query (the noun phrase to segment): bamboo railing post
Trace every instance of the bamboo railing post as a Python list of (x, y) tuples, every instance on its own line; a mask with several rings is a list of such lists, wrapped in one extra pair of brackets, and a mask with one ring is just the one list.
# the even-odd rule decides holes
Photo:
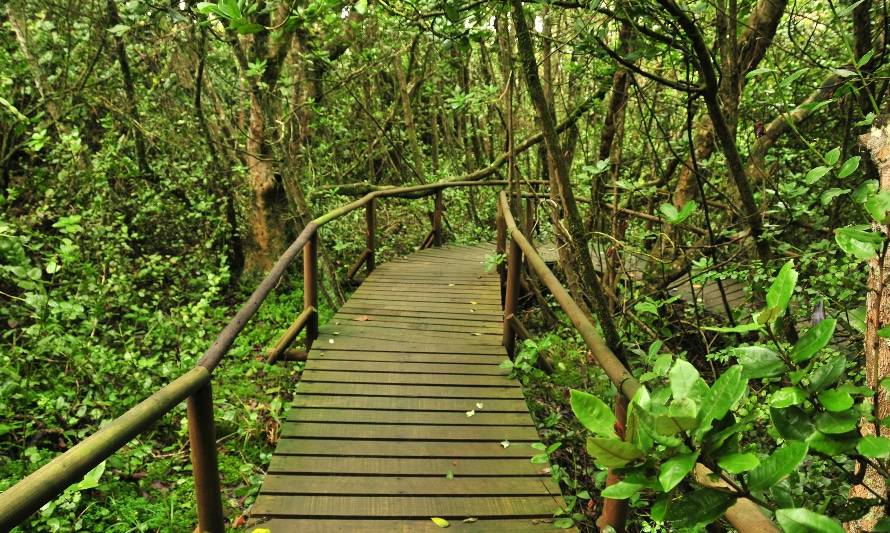
[(221, 492), (216, 444), (215, 426), (213, 416), (212, 391), (211, 383), (209, 382), (197, 389), (187, 402), (187, 409), (191, 454), (198, 512), (198, 529), (203, 533), (223, 533), (225, 529), (221, 498)]
[(511, 238), (508, 259), (506, 289), (504, 307), (504, 312), (503, 339), (502, 343), (511, 359), (514, 357), (516, 333), (513, 326), (511, 318), (515, 315), (518, 306), (518, 302), (522, 264), (522, 251), (517, 242)]
[(370, 274), (376, 267), (375, 258), (376, 240), (376, 218), (375, 199), (371, 198), (366, 206), (366, 248), (368, 252), (365, 262), (367, 274)]
[[(316, 230), (304, 245), (304, 309), (313, 308), (318, 310), (317, 279), (317, 271), (318, 233)], [(313, 313), (306, 324), (306, 336), (305, 334), (307, 352), (311, 347), (312, 343), (318, 336), (318, 317), (317, 313)]]
[(443, 208), (443, 190), (439, 187), (435, 193), (433, 225), (433, 246), (441, 246), (443, 243), (442, 222)]

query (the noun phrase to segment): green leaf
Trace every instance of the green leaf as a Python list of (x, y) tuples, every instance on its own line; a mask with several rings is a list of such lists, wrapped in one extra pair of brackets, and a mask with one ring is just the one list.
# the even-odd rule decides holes
[(850, 192), (852, 189), (844, 188), (830, 188), (822, 193), (820, 196), (820, 201), (823, 206), (827, 205), (835, 198)]
[(573, 519), (569, 517), (562, 517), (554, 520), (553, 525), (554, 528), (563, 529), (568, 529), (574, 526), (575, 524)]
[(769, 68), (765, 67), (763, 67), (752, 70), (746, 74), (746, 79), (750, 79), (765, 73), (769, 73), (774, 72), (774, 69)]
[(683, 495), (680, 499), (669, 506), (665, 515), (665, 520), (675, 529), (684, 529), (711, 523), (724, 514), (727, 509), (735, 503), (736, 496), (726, 492), (708, 488), (701, 488)]
[(876, 332), (879, 337), (884, 338), (890, 338), (890, 325), (881, 328)]
[(624, 481), (620, 481), (605, 488), (601, 493), (601, 497), (617, 500), (625, 500), (637, 494), (645, 485)]
[(786, 408), (782, 408), (770, 407), (770, 418), (776, 430), (780, 436), (787, 440), (793, 440), (806, 441), (816, 430), (809, 414), (801, 408), (797, 406), (791, 406)]
[(222, 15), (222, 14), (215, 2), (211, 2), (201, 1), (196, 6), (197, 11), (202, 14), (207, 15), (211, 13)]
[(749, 471), (757, 467), (760, 463), (759, 457), (752, 453), (730, 453), (718, 459), (718, 464), (721, 469), (733, 474), (738, 474)]
[(452, 3), (449, 3), (444, 6), (444, 13), (446, 17), (450, 22), (455, 23), (460, 21), (461, 17), (458, 9), (456, 5)]
[(368, 0), (358, 0), (355, 4), (355, 10), (358, 14), (363, 15), (367, 14), (368, 4)]
[(673, 222), (676, 224), (680, 223), (684, 221), (692, 215), (697, 209), (697, 203), (693, 200), (688, 200), (682, 207), (679, 211), (677, 219)]
[(833, 457), (852, 453), (859, 441), (859, 434), (854, 432), (852, 436), (850, 434), (840, 435), (826, 435), (815, 430), (806, 441), (810, 446), (811, 449)]
[(835, 230), (835, 239), (837, 243), (844, 252), (857, 258), (863, 260), (867, 260), (873, 258), (883, 243), (883, 236), (877, 233), (866, 231), (852, 227), (844, 227)]
[(812, 372), (809, 377), (810, 384), (808, 390), (813, 393), (817, 392), (831, 385), (837, 381), (843, 373), (846, 365), (846, 358), (843, 354), (830, 359), (824, 364)]
[(890, 456), (890, 441), (887, 437), (871, 435), (868, 435), (863, 437), (857, 445), (856, 449), (863, 456), (871, 458), (885, 458)]
[(858, 186), (851, 195), (852, 199), (859, 203), (865, 203), (869, 197), (877, 193), (879, 189), (879, 185), (878, 180), (866, 180)]
[(738, 365), (733, 365), (726, 370), (714, 383), (703, 402), (699, 415), (699, 434), (703, 434), (709, 430), (713, 421), (721, 419), (729, 410), (744, 394), (747, 388), (747, 379), (742, 376), (742, 367)]
[(750, 472), (748, 476), (748, 488), (752, 491), (762, 491), (768, 489), (793, 472), (806, 456), (808, 451), (808, 445), (798, 441), (791, 441), (760, 462), (759, 466)]
[(664, 491), (668, 492), (678, 485), (692, 470), (699, 456), (698, 452), (678, 455), (666, 461), (661, 465), (658, 479)]
[(692, 364), (682, 359), (677, 359), (669, 373), (669, 378), (672, 394), (674, 399), (680, 399), (687, 398), (696, 382), (700, 377), (699, 373)]
[(219, 0), (217, 4), (219, 11), (224, 17), (235, 20), (236, 19), (240, 19), (242, 16), (238, 4), (237, 0)]
[(849, 176), (858, 169), (860, 163), (861, 157), (859, 156), (852, 156), (845, 161), (838, 172), (838, 178), (842, 179)]
[(809, 359), (826, 346), (832, 337), (836, 326), (836, 320), (833, 318), (826, 318), (811, 328), (800, 338), (791, 351), (789, 355), (790, 359), (795, 363), (800, 363)]
[(89, 471), (79, 483), (74, 486), (74, 490), (81, 491), (91, 489), (97, 487), (100, 479), (105, 470), (106, 462), (104, 461)]
[(785, 533), (810, 533), (814, 532), (823, 533), (845, 533), (843, 526), (838, 522), (826, 516), (816, 513), (805, 508), (793, 508), (789, 509), (780, 509), (776, 511), (776, 518)]
[(723, 333), (744, 333), (761, 330), (763, 325), (756, 323), (750, 323), (748, 324), (741, 324), (731, 327), (712, 327), (706, 326), (701, 329)]
[(885, 223), (887, 220), (887, 212), (890, 211), (890, 191), (882, 190), (871, 196), (865, 201), (864, 206), (867, 211), (874, 221), (881, 223)]
[(446, 520), (442, 518), (438, 517), (433, 517), (429, 519), (437, 526), (441, 528), (448, 528), (451, 524)]
[(845, 411), (854, 405), (854, 400), (850, 393), (838, 390), (826, 390), (819, 393), (818, 396), (819, 401), (826, 410), (833, 412)]
[(670, 203), (662, 203), (659, 208), (660, 211), (668, 222), (673, 223), (677, 219), (679, 215), (679, 211), (676, 206)]
[(835, 148), (824, 154), (823, 158), (828, 166), (833, 166), (838, 160), (841, 154), (840, 146)]
[(797, 282), (798, 274), (794, 268), (793, 259), (785, 263), (772, 283), (766, 295), (766, 302), (767, 308), (773, 308), (777, 309), (779, 314), (784, 312), (790, 300)]
[(815, 423), (816, 428), (821, 432), (828, 435), (843, 434), (853, 430), (858, 426), (860, 418), (859, 414), (853, 410), (841, 412), (826, 412), (820, 413), (816, 416)]
[(642, 458), (644, 454), (630, 443), (616, 439), (602, 438), (592, 438), (587, 438), (587, 449), (590, 454), (600, 465), (611, 468), (615, 468), (622, 467), (635, 460)]
[(614, 428), (616, 419), (612, 411), (602, 400), (591, 394), (573, 389), (571, 389), (571, 407), (576, 416), (582, 424), (586, 428), (594, 434), (598, 436), (612, 438), (617, 438)]
[(123, 24), (117, 24), (106, 30), (108, 31), (117, 37), (120, 37), (130, 30), (131, 28), (130, 26)]
[(826, 166), (818, 166), (808, 171), (804, 178), (805, 184), (811, 185), (820, 179), (830, 171), (830, 168)]
[(785, 364), (778, 354), (769, 348), (762, 346), (747, 346), (743, 347), (737, 347), (732, 350), (737, 359), (738, 363), (743, 366), (742, 376), (749, 379), (772, 377), (781, 375), (785, 372), (786, 368)]
[(783, 387), (772, 394), (770, 398), (770, 405), (779, 408), (784, 408), (803, 403), (807, 397), (805, 392), (797, 387)]
[(861, 57), (856, 61), (857, 68), (861, 68), (870, 61), (874, 54), (874, 50), (872, 49), (867, 52)]
[(788, 76), (783, 77), (780, 81), (779, 84), (780, 87), (788, 87), (808, 71), (809, 69), (805, 67), (798, 70)]

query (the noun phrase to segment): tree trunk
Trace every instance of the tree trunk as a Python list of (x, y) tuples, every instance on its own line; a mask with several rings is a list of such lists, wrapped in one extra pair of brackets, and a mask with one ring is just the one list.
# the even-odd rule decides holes
[[(880, 386), (880, 381), (890, 375), (890, 342), (878, 336), (878, 330), (890, 323), (890, 284), (886, 283), (890, 265), (890, 248), (885, 246), (876, 258), (871, 259), (866, 306), (867, 312), (865, 339), (865, 366), (867, 385), (875, 391), (873, 413), (878, 421), (890, 416), (890, 396), (885, 388)], [(890, 190), (890, 122), (880, 127), (876, 127), (859, 138), (861, 144), (868, 149), (879, 173), (880, 191)], [(880, 495), (887, 495), (887, 482), (881, 474), (869, 466), (865, 470), (862, 483), (851, 490), (851, 497), (872, 497), (865, 484)], [(884, 515), (884, 509), (875, 505), (865, 517), (847, 524), (847, 531), (870, 531)], [(862, 435), (887, 435), (888, 431), (879, 424), (868, 423), (862, 426)], [(875, 229), (885, 235), (885, 240), (890, 234), (890, 226), (875, 224)]]

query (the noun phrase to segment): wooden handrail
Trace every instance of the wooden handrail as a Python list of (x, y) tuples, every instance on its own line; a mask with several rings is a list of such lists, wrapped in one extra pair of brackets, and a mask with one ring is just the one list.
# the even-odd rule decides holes
[[(594, 358), (626, 400), (631, 400), (641, 387), (640, 383), (631, 373), (605, 343), (595, 327), (523, 234), (518, 228), (512, 214), (506, 193), (502, 191), (498, 196), (499, 218), (503, 218), (503, 225), (499, 224), (498, 229), (504, 233), (498, 236), (498, 247), (503, 246), (504, 241), (509, 240), (525, 255), (526, 262), (550, 291), (582, 337)], [(733, 506), (724, 515), (736, 529), (742, 533), (767, 533), (779, 531), (757, 504), (747, 498), (738, 498)], [(507, 279), (511, 276), (510, 268), (517, 270), (516, 277), (522, 261), (511, 262), (508, 257), (508, 266)], [(696, 465), (697, 472), (710, 472), (706, 465)], [(620, 525), (604, 523), (618, 530), (622, 529)], [(505, 346), (508, 330), (505, 326)], [(620, 519), (620, 513), (616, 513), (616, 519)]]
[[(219, 334), (195, 367), (160, 389), (106, 426), (0, 494), (0, 532), (11, 529), (79, 480), (88, 472), (185, 400), (189, 399), (189, 429), (198, 505), (199, 527), (202, 532), (219, 532), (223, 523), (210, 386), (212, 373), (269, 294), (278, 284), (287, 269), (300, 252), (304, 251), (304, 309), (317, 309), (317, 253), (319, 228), (362, 207), (368, 207), (367, 222), (371, 227), (376, 225), (373, 209), (375, 199), (391, 197), (418, 198), (436, 194), (436, 209), (442, 209), (441, 190), (452, 188), (490, 186), (502, 186), (502, 182), (478, 181), (442, 181), (423, 185), (389, 188), (373, 191), (354, 201), (332, 210), (309, 222)], [(308, 345), (318, 336), (318, 314), (311, 311), (306, 317), (305, 328)], [(366, 261), (370, 271), (374, 265), (374, 226), (369, 228), (368, 245), (372, 252)], [(441, 224), (441, 211), (437, 218)], [(441, 226), (438, 231), (441, 240)]]

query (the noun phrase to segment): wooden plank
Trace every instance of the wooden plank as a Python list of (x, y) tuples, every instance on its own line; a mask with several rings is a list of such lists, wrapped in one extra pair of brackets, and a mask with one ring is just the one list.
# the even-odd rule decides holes
[[(462, 413), (471, 409), (488, 412), (516, 412), (527, 413), (528, 409), (525, 400), (489, 399), (479, 402), (472, 399), (414, 398), (396, 397), (358, 396), (297, 394), (292, 403), (295, 408), (306, 407), (324, 408), (367, 409), (411, 410), (426, 411), (453, 411)], [(479, 409), (476, 403), (482, 403), (483, 407)]]
[(390, 301), (394, 299), (403, 302), (445, 303), (460, 304), (469, 303), (476, 301), (478, 305), (488, 305), (500, 307), (500, 296), (492, 291), (462, 294), (448, 293), (440, 296), (429, 291), (418, 292), (394, 291), (364, 290), (360, 289), (353, 293), (350, 299), (358, 299), (372, 301)]
[(451, 343), (422, 342), (404, 342), (396, 340), (367, 339), (363, 340), (346, 337), (342, 338), (335, 336), (323, 335), (316, 342), (317, 350), (329, 349), (363, 351), (384, 351), (438, 354), (459, 353), (467, 353), (485, 355), (504, 355), (504, 349), (500, 346), (488, 346), (482, 345), (464, 346)]
[(308, 382), (301, 381), (297, 387), (297, 392), (301, 394), (337, 394), (349, 396), (390, 396), (424, 398), (466, 398), (481, 401), (488, 399), (524, 399), (521, 388), (513, 386), (495, 387), (459, 387), (423, 385), (352, 383)]
[[(262, 518), (251, 521), (248, 531), (252, 533), (255, 528), (267, 529), (275, 533), (340, 533), (344, 532), (353, 533), (357, 532), (368, 533), (442, 533), (442, 529), (434, 524), (429, 518), (411, 520), (372, 519), (363, 517), (352, 519), (339, 518), (335, 519), (294, 519), (276, 518), (269, 520)], [(451, 520), (448, 531), (483, 533), (503, 532), (516, 533), (550, 533), (554, 531), (552, 517), (506, 519), (492, 519), (482, 518), (472, 522), (463, 522), (461, 517)], [(572, 528), (564, 531), (579, 531)]]
[(426, 363), (408, 362), (392, 363), (357, 361), (349, 361), (314, 358), (308, 361), (305, 368), (309, 370), (323, 370), (373, 372), (412, 373), (433, 373), (456, 374), (487, 375), (495, 375), (504, 376), (509, 374), (509, 370), (502, 368), (498, 365), (472, 364)]
[(359, 410), (343, 409), (294, 408), (289, 410), (288, 420), (298, 422), (325, 422), (334, 424), (345, 423), (434, 425), (471, 426), (532, 426), (532, 421), (529, 415), (525, 413), (494, 413), (482, 411), (475, 412), (471, 404), (467, 412), (474, 412), (474, 416), (467, 416), (465, 412), (421, 411)]
[(357, 440), (346, 442), (339, 440), (292, 438), (279, 439), (275, 452), (279, 455), (312, 455), (316, 456), (335, 455), (342, 455), (344, 446), (348, 446), (349, 455), (355, 457), (404, 457), (427, 458), (523, 458), (527, 460), (540, 452), (531, 447), (531, 443), (523, 442), (516, 442), (505, 448), (498, 443), (486, 442), (469, 442), (453, 441), (449, 442), (411, 441), (391, 441)]
[(466, 331), (449, 331), (419, 330), (408, 327), (391, 327), (379, 322), (372, 324), (363, 324), (359, 326), (349, 326), (345, 327), (334, 325), (321, 328), (321, 333), (354, 337), (358, 336), (362, 337), (366, 336), (370, 338), (403, 340), (407, 338), (421, 337), (427, 340), (437, 342), (458, 342), (463, 343), (496, 345), (501, 344), (502, 340), (501, 332), (494, 329), (470, 328)]
[(310, 360), (372, 361), (383, 362), (404, 362), (421, 363), (434, 362), (438, 364), (463, 364), (500, 365), (504, 360), (506, 356), (472, 354), (437, 354), (433, 357), (427, 353), (385, 352), (376, 352), (372, 351), (364, 352), (326, 349), (322, 351), (313, 351), (310, 355)]
[(559, 492), (558, 488), (549, 478), (533, 477), (472, 477), (447, 479), (443, 476), (429, 477), (312, 476), (273, 475), (269, 477), (262, 487), (262, 494), (344, 495), (445, 496), (536, 495), (546, 495)]
[(269, 473), (280, 474), (297, 473), (316, 474), (369, 475), (436, 476), (444, 477), (450, 470), (455, 477), (518, 476), (524, 477), (538, 475), (543, 475), (541, 465), (536, 465), (527, 460), (513, 458), (483, 459), (427, 458), (395, 458), (389, 457), (379, 458), (312, 456), (293, 456), (273, 455), (269, 468)]
[(343, 328), (335, 326), (319, 333), (321, 342), (325, 342), (329, 339), (339, 340), (356, 339), (404, 342), (408, 338), (420, 338), (426, 341), (443, 345), (456, 344), (466, 348), (474, 348), (478, 346), (489, 347), (497, 347), (502, 346), (501, 337), (494, 335), (487, 335), (483, 336), (481, 332), (439, 333), (416, 332), (412, 334), (406, 330), (392, 329), (373, 327)]
[(287, 422), (282, 425), (282, 437), (299, 437), (345, 439), (445, 441), (452, 440), (489, 442), (496, 443), (504, 440), (534, 442), (540, 440), (534, 428), (529, 426), (477, 426), (372, 424), (344, 424), (334, 425), (327, 423), (299, 422)]
[(503, 376), (447, 374), (392, 374), (384, 373), (317, 370), (305, 370), (300, 381), (311, 382), (332, 382), (356, 384), (361, 383), (386, 384), (433, 385), (448, 385), (454, 387), (513, 387), (518, 388), (518, 383)]
[(260, 495), (252, 507), (255, 515), (312, 517), (353, 516), (358, 517), (377, 516), (389, 518), (407, 518), (428, 519), (432, 516), (456, 519), (467, 517), (519, 517), (550, 516), (559, 508), (559, 504), (552, 496), (482, 496), (473, 498), (453, 497), (406, 496), (395, 498), (380, 496), (306, 496)]
[(479, 327), (491, 329), (502, 329), (502, 320), (479, 320), (472, 316), (465, 318), (451, 318), (438, 316), (434, 317), (428, 317), (421, 323), (409, 314), (390, 314), (371, 311), (367, 313), (354, 313), (347, 310), (341, 310), (331, 322), (335, 323), (339, 320), (341, 324), (359, 317), (367, 317), (369, 321), (392, 322), (413, 329), (412, 325), (417, 324), (417, 329), (422, 330), (428, 328), (440, 329), (439, 326), (454, 326), (462, 328), (474, 328)]
[(460, 320), (473, 323), (480, 322), (495, 323), (502, 322), (502, 315), (499, 313), (466, 311), (457, 313), (446, 311), (405, 309), (397, 307), (391, 308), (386, 308), (352, 305), (348, 303), (341, 308), (341, 312), (350, 314), (401, 317), (419, 320), (438, 322), (442, 319), (451, 320)]
[(448, 303), (434, 302), (417, 302), (403, 301), (397, 298), (393, 298), (376, 300), (368, 300), (361, 298), (350, 299), (348, 303), (343, 306), (343, 308), (362, 307), (372, 307), (376, 309), (385, 309), (431, 311), (451, 313), (467, 313), (488, 314), (496, 316), (502, 316), (502, 310), (499, 304), (481, 304), (483, 303), (472, 304), (470, 300), (463, 302)]

